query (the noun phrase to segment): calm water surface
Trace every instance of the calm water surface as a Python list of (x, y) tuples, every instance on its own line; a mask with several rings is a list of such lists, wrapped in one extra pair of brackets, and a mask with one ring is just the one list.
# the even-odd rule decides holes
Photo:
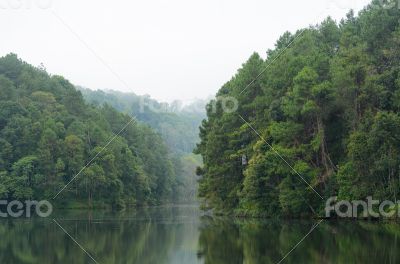
[[(195, 207), (156, 207), (123, 213), (67, 211), (55, 212), (53, 217), (81, 246), (87, 250), (99, 264), (112, 263), (126, 264), (131, 263), (149, 264), (178, 263), (191, 264), (200, 263), (225, 264), (243, 263), (247, 264), (270, 263), (278, 263), (310, 230), (316, 222), (308, 221), (242, 220), (227, 218), (215, 218), (205, 215)], [(348, 222), (330, 222), (324, 221), (281, 263), (400, 263), (400, 226), (392, 223)], [(0, 263), (11, 264), (95, 263), (84, 252), (52, 219), (0, 219)]]

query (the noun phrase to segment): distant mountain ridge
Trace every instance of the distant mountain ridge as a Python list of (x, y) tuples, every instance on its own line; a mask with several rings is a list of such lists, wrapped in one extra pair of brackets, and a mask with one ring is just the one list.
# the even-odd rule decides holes
[(72, 208), (91, 207), (111, 207), (119, 208), (127, 206), (161, 204), (175, 202), (180, 189), (184, 189), (178, 176), (184, 168), (180, 167), (175, 157), (168, 149), (160, 135), (147, 125), (140, 122), (131, 122), (131, 117), (116, 110), (108, 105), (97, 107), (86, 103), (80, 92), (65, 78), (48, 74), (44, 69), (35, 67), (21, 60), (13, 53), (0, 58), (0, 200), (52, 199), (53, 206)]
[(199, 141), (199, 127), (202, 121), (206, 116), (205, 106), (209, 100), (196, 100), (185, 106), (181, 101), (175, 101), (169, 104), (159, 102), (146, 95), (142, 96), (131, 93), (127, 93), (111, 90), (106, 91), (100, 90), (92, 90), (79, 86), (75, 86), (82, 94), (87, 101), (92, 104), (99, 105), (108, 104), (121, 112), (136, 116), (137, 119), (147, 124), (157, 131), (162, 137), (171, 151), (181, 155), (191, 153)]
[(197, 167), (202, 166), (202, 160), (200, 155), (196, 155), (192, 153), (196, 145), (199, 141), (199, 128), (202, 121), (206, 116), (205, 106), (208, 100), (196, 100), (190, 104), (184, 106), (180, 101), (175, 101), (171, 104), (165, 103), (161, 103), (147, 96), (140, 96), (133, 93), (127, 93), (110, 90), (106, 91), (98, 90), (94, 91), (89, 89), (77, 86), (76, 88), (80, 91), (87, 102), (97, 107), (108, 105), (123, 113), (136, 117), (142, 123), (146, 124), (160, 134), (167, 147), (174, 157), (174, 167), (176, 171), (176, 191), (178, 199), (174, 202), (185, 203), (195, 203), (197, 200), (197, 177), (195, 173)]

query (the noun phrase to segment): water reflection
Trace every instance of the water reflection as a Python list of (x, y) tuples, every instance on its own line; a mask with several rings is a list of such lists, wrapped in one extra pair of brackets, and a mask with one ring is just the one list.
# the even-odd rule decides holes
[[(214, 264), (225, 263), (244, 263), (248, 264), (277, 263), (309, 232), (314, 223), (305, 221), (290, 221), (286, 222), (268, 221), (216, 221), (209, 218), (201, 229), (199, 241), (199, 248), (206, 263)], [(389, 223), (345, 222), (323, 222), (281, 263), (394, 263), (400, 263), (400, 252), (398, 248), (398, 241), (400, 233), (400, 225)]]
[[(253, 264), (264, 263), (276, 263), (292, 249), (309, 231), (315, 222), (307, 221), (237, 220), (204, 216), (196, 207), (180, 207), (166, 208), (162, 207), (117, 214), (102, 212), (59, 212), (53, 217), (100, 263), (150, 263), (154, 264), (163, 263), (208, 263), (212, 264), (239, 263)], [(399, 225), (390, 223), (347, 222), (323, 222), (281, 263), (398, 263), (400, 259), (398, 247), (398, 240), (400, 233)], [(31, 263), (49, 264), (56, 263), (94, 263), (51, 219), (9, 220), (2, 219), (0, 223), (0, 263), (14, 264)]]

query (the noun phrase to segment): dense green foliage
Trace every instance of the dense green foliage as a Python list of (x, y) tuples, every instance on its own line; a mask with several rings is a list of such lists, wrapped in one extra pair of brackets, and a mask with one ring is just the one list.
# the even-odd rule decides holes
[[(88, 202), (90, 206), (107, 205), (123, 206), (127, 204), (152, 204), (171, 201), (176, 187), (175, 168), (169, 152), (161, 137), (148, 126), (137, 122), (132, 122), (122, 133), (118, 134), (131, 118), (106, 105), (98, 107), (86, 104), (81, 94), (66, 80), (59, 76), (53, 76), (18, 59), (16, 55), (10, 54), (0, 59), (0, 198), (13, 199), (49, 199), (56, 195), (92, 158), (97, 157), (54, 201), (59, 204), (69, 206), (73, 203), (77, 205)], [(112, 139), (111, 145), (106, 144)]]
[(191, 153), (199, 141), (198, 130), (202, 120), (206, 117), (205, 108), (206, 103), (199, 100), (187, 106), (181, 106), (179, 102), (175, 102), (170, 104), (166, 103), (161, 103), (147, 96), (141, 96), (131, 93), (126, 93), (115, 91), (107, 91), (105, 92), (100, 90), (94, 91), (80, 87), (77, 87), (87, 101), (96, 105), (108, 104), (121, 112), (135, 116), (139, 120), (149, 125), (158, 132), (162, 136), (170, 150), (178, 154), (182, 154)]
[(126, 93), (115, 91), (94, 91), (80, 87), (77, 87), (87, 101), (96, 106), (107, 104), (110, 105), (119, 111), (130, 115), (147, 124), (160, 134), (172, 155), (173, 163), (176, 179), (176, 191), (174, 197), (174, 201), (178, 203), (193, 203), (197, 201), (197, 190), (196, 167), (201, 165), (201, 157), (192, 153), (195, 146), (199, 141), (198, 129), (202, 120), (205, 116), (205, 102), (198, 100), (186, 106), (181, 106), (179, 102), (169, 103), (161, 103), (146, 96), (141, 96), (130, 93)]
[[(299, 216), (321, 212), (325, 202), (267, 145), (269, 144), (287, 160), (317, 192), (325, 198), (336, 195), (341, 199), (364, 199), (368, 196), (396, 201), (400, 193), (400, 85), (400, 28), (399, 24), (400, 12), (399, 8), (383, 8), (379, 1), (375, 1), (355, 17), (352, 11), (338, 24), (329, 18), (317, 26), (308, 28), (295, 34), (286, 33), (277, 41), (275, 49), (269, 50), (266, 61), (256, 54), (252, 55), (232, 79), (221, 88), (217, 95), (235, 97), (239, 102), (237, 112), (224, 112), (220, 102), (211, 102), (208, 106), (207, 120), (203, 121), (200, 134), (201, 140), (196, 151), (204, 157), (204, 167), (198, 169), (200, 180), (200, 196), (204, 198), (205, 205), (220, 211), (234, 212), (238, 214), (276, 216), (274, 215)], [(242, 158), (247, 158), (248, 164), (242, 164)], [(261, 138), (253, 131), (252, 127), (260, 134)], [(242, 121), (241, 116), (249, 123)]]

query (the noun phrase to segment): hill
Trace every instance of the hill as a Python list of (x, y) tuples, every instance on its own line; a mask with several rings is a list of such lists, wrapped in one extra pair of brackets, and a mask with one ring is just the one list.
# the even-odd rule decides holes
[(81, 91), (85, 99), (89, 102), (95, 105), (99, 105), (108, 104), (121, 112), (137, 117), (137, 119), (149, 125), (159, 133), (165, 141), (170, 150), (178, 154), (184, 154), (191, 153), (199, 141), (198, 130), (202, 120), (206, 117), (205, 108), (206, 102), (200, 100), (196, 101), (191, 104), (183, 107), (180, 102), (175, 102), (171, 104), (161, 103), (147, 96), (140, 96), (133, 93), (126, 93), (115, 91), (106, 91), (98, 90), (94, 91), (77, 86), (77, 89)]
[(71, 206), (76, 203), (80, 206), (116, 206), (154, 204), (165, 203), (175, 199), (177, 185), (175, 161), (161, 137), (153, 129), (139, 121), (129, 122), (132, 118), (107, 105), (95, 106), (87, 104), (79, 91), (67, 80), (60, 76), (52, 76), (42, 69), (34, 67), (21, 60), (13, 53), (0, 58), (0, 198), (5, 199), (51, 199), (88, 164), (70, 185), (58, 195), (54, 202), (61, 206)]
[(221, 97), (228, 96), (238, 99), (238, 108), (236, 112), (225, 112), (220, 102), (212, 102), (208, 105), (207, 118), (201, 126), (201, 141), (196, 151), (203, 156), (204, 166), (197, 171), (201, 177), (199, 191), (204, 200), (204, 205), (223, 212), (256, 216), (299, 216), (324, 214), (325, 200), (332, 196), (347, 200), (365, 200), (372, 195), (375, 199), (397, 201), (399, 196), (400, 176), (400, 113), (400, 29), (399, 25), (400, 11), (394, 1), (383, 7), (381, 1), (374, 1), (356, 17), (352, 11), (339, 24), (329, 18), (318, 25), (300, 30), (293, 34), (287, 32), (276, 42), (275, 49), (269, 50), (266, 61), (256, 53), (239, 69), (235, 76), (220, 89), (217, 96)]

